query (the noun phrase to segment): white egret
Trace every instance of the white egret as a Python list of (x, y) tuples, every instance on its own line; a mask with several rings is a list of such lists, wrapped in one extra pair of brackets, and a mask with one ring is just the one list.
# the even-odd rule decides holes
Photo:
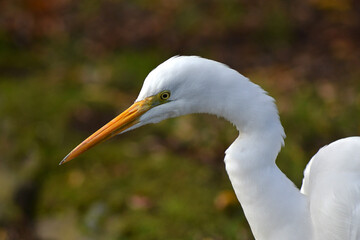
[(151, 123), (156, 123), (165, 119), (191, 113), (208, 113), (223, 117), (235, 125), (239, 132), (239, 136), (226, 151), (225, 161), (226, 169), (238, 199), (242, 206), (255, 238), (259, 240), (360, 240), (360, 137), (352, 137), (339, 140), (319, 150), (307, 166), (304, 173), (303, 185), (300, 191), (279, 169), (275, 163), (276, 158), (284, 142), (285, 135), (274, 100), (262, 89), (234, 70), (218, 62), (194, 56), (177, 56), (169, 59), (150, 72), (145, 81), (138, 97), (133, 105), (84, 141), (65, 157), (60, 164), (69, 161), (98, 143), (124, 132)]

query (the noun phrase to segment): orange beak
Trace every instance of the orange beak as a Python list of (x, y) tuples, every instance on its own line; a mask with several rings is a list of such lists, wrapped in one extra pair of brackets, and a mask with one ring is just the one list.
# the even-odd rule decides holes
[(149, 97), (141, 101), (136, 102), (126, 110), (108, 123), (98, 130), (93, 134), (81, 143), (66, 156), (59, 164), (60, 165), (65, 163), (73, 159), (89, 149), (102, 142), (106, 140), (111, 138), (116, 135), (119, 134), (132, 126), (138, 123), (141, 116), (150, 109), (152, 108), (153, 102), (153, 97)]

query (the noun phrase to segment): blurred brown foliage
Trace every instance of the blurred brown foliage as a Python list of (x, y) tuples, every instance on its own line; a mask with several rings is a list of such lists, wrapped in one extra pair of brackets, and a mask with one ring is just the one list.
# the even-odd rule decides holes
[[(91, 0), (83, 1), (59, 0), (18, 0), (14, 1), (2, 1), (0, 7), (1, 30), (15, 45), (32, 48), (46, 41), (60, 41), (64, 42), (78, 40), (84, 51), (95, 57), (111, 51), (133, 48), (141, 49), (154, 48), (175, 54), (189, 54), (209, 52), (216, 58), (235, 65), (256, 66), (260, 64), (268, 64), (274, 59), (278, 61), (287, 62), (307, 68), (318, 69), (313, 73), (322, 74), (326, 77), (332, 77), (331, 67), (339, 63), (339, 60), (359, 61), (360, 21), (360, 3), (354, 0), (331, 0), (283, 1), (279, 0), (269, 1), (232, 0), (226, 1), (210, 0), (186, 1), (182, 0), (130, 1), (116, 1), (112, 0), (98, 1)], [(321, 65), (326, 59), (332, 59), (325, 69)]]

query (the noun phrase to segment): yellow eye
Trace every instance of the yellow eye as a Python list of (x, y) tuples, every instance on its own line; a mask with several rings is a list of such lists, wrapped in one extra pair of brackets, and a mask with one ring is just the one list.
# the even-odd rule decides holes
[(160, 94), (160, 98), (161, 100), (165, 100), (169, 99), (170, 95), (170, 92), (169, 91), (165, 91), (161, 93)]

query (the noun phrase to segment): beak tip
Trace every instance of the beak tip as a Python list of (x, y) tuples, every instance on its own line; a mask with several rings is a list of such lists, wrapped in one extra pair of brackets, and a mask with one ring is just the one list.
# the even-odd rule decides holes
[(71, 153), (70, 153), (58, 164), (61, 165), (65, 163), (71, 159), (68, 159), (68, 158)]

